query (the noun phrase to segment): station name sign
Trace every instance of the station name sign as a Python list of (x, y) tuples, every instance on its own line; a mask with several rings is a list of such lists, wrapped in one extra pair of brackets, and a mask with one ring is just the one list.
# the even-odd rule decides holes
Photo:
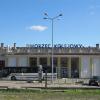
[[(81, 44), (54, 44), (53, 47), (56, 48), (82, 48), (85, 47)], [(50, 44), (26, 44), (26, 47), (37, 48), (51, 48), (53, 46)]]

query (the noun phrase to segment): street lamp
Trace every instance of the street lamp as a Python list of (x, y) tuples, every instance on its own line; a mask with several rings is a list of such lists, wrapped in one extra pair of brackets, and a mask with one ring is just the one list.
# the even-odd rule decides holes
[(44, 19), (51, 20), (52, 25), (52, 84), (53, 82), (53, 72), (54, 74), (53, 69), (54, 68), (53, 61), (54, 57), (53, 56), (54, 56), (53, 51), (54, 41), (53, 37), (54, 39), (53, 33), (54, 29), (53, 28), (54, 24), (54, 20), (63, 15), (61, 14), (60, 14), (54, 17), (49, 17), (47, 13), (45, 13), (43, 14), (47, 17), (44, 17)]

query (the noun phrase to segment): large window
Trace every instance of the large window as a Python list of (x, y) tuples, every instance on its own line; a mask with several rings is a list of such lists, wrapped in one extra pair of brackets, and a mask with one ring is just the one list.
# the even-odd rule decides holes
[[(53, 63), (54, 67), (57, 67), (57, 57), (54, 57), (53, 59)], [(50, 58), (50, 66), (52, 66), (52, 58)]]
[(5, 61), (4, 60), (0, 60), (0, 67), (5, 67)]
[(68, 77), (68, 58), (64, 57), (62, 57), (61, 60), (61, 77), (64, 78)]
[(68, 59), (63, 57), (62, 59), (61, 57), (61, 67), (67, 67), (68, 65)]
[(38, 60), (40, 61), (40, 65), (45, 66), (47, 66), (47, 58), (46, 57), (42, 57)]
[(72, 58), (71, 61), (71, 77), (76, 78), (80, 77), (79, 76), (79, 58)]
[(30, 67), (36, 67), (37, 65), (37, 58), (35, 57), (30, 57), (29, 61), (30, 65)]

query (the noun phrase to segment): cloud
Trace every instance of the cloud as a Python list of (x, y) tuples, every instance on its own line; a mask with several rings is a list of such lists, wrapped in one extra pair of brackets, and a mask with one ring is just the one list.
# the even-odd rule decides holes
[(34, 26), (31, 26), (27, 29), (31, 30), (40, 31), (44, 31), (49, 27), (45, 26), (37, 25), (32, 25)]

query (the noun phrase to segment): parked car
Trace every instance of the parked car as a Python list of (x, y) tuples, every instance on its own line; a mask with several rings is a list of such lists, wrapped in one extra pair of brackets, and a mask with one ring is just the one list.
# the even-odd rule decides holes
[(100, 76), (93, 76), (89, 81), (89, 86), (100, 86)]

